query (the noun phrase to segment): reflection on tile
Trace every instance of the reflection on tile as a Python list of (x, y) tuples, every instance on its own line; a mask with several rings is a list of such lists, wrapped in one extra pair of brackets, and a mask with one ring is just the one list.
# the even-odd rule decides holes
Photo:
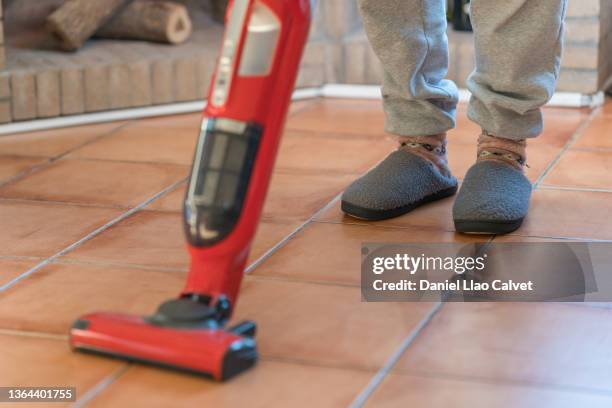
[(122, 206), (136, 206), (177, 181), (187, 176), (188, 167), (168, 164), (155, 164), (76, 160), (62, 160), (46, 168), (0, 189), (0, 197), (62, 202)]
[[(2, 386), (37, 387), (65, 387), (74, 386), (77, 390), (77, 399), (92, 387), (121, 368), (124, 364), (116, 360), (81, 354), (73, 353), (68, 346), (68, 339), (55, 339), (17, 335), (0, 334), (0, 378), (2, 378)], [(20, 403), (16, 406), (44, 406), (40, 403)], [(64, 406), (68, 404), (54, 403), (53, 406)]]
[(15, 278), (26, 272), (40, 262), (42, 258), (38, 260), (32, 259), (24, 260), (4, 259), (0, 259), (0, 286), (1, 286), (9, 282)]
[(505, 408), (528, 407), (540, 407), (571, 408), (579, 406), (598, 407), (609, 407), (612, 403), (612, 397), (604, 395), (592, 394), (552, 388), (542, 388), (526, 385), (486, 381), (476, 382), (458, 378), (447, 378), (421, 377), (409, 375), (389, 374), (370, 398), (365, 406), (378, 408), (411, 407), (446, 408), (450, 406), (460, 408), (487, 408), (494, 407)]
[(178, 270), (186, 270), (189, 262), (183, 231), (182, 215), (177, 213), (167, 213), (142, 211), (124, 220), (105, 231), (100, 235), (85, 243), (72, 252), (66, 255), (67, 259), (89, 262), (104, 262), (112, 264), (129, 264)]
[(339, 283), (359, 286), (361, 282), (361, 247), (363, 243), (370, 242), (398, 243), (405, 242), (417, 243), (468, 242), (487, 239), (429, 229), (400, 229), (368, 227), (361, 225), (315, 223), (307, 226), (283, 247), (258, 267), (253, 273), (258, 276), (280, 277), (310, 281)]
[(31, 275), (3, 293), (0, 305), (0, 328), (61, 334), (66, 334), (74, 320), (84, 314), (97, 311), (106, 311), (142, 315), (147, 315), (155, 311), (159, 304), (178, 295), (184, 284), (185, 274), (178, 272), (165, 272), (119, 267), (64, 264), (51, 264)]
[(612, 219), (612, 202), (610, 193), (568, 191), (558, 190), (539, 189), (533, 192), (529, 213), (522, 227), (513, 234), (527, 236), (599, 239), (607, 240), (612, 239), (612, 224), (601, 221)]
[(149, 204), (146, 208), (148, 210), (162, 211), (177, 212), (183, 212), (183, 200), (184, 202), (187, 186), (187, 182), (181, 184), (168, 193)]
[(0, 137), (0, 153), (7, 155), (46, 157), (56, 157), (95, 139), (109, 134), (125, 125), (125, 122), (112, 122), (100, 124), (63, 128), (4, 136)]
[[(183, 216), (179, 213), (174, 213), (151, 211), (142, 211), (117, 224), (65, 256), (66, 259), (82, 262), (107, 264), (112, 265), (136, 265), (169, 270), (187, 270), (189, 265), (189, 258), (183, 228)], [(298, 222), (266, 220), (260, 224), (251, 249), (250, 261), (254, 261), (275, 245), (299, 226)]]
[(381, 138), (377, 140), (368, 139), (312, 136), (308, 133), (293, 132), (296, 134), (288, 135), (282, 140), (276, 168), (306, 171), (339, 172), (360, 174), (366, 171), (388, 155), (395, 148), (396, 143), (388, 138)]
[(142, 162), (171, 163), (181, 164), (190, 166), (192, 162), (196, 143), (199, 133), (199, 127), (183, 129), (169, 128), (135, 124), (137, 125), (126, 126), (110, 135), (73, 152), (67, 157), (74, 158), (95, 159)]
[(592, 121), (582, 133), (573, 147), (577, 148), (598, 149), (612, 149), (612, 110), (610, 113), (597, 116)]
[(573, 149), (566, 152), (548, 175), (543, 180), (543, 185), (600, 189), (608, 189), (612, 190), (612, 156), (611, 152), (599, 151), (582, 151)]
[(454, 225), (452, 217), (452, 208), (454, 201), (454, 197), (450, 197), (420, 207), (402, 216), (382, 221), (367, 221), (358, 219), (344, 214), (341, 209), (341, 205), (339, 201), (316, 218), (316, 221), (336, 223), (355, 224), (375, 226), (408, 228), (415, 227), (424, 227), (442, 231), (454, 232)]
[(446, 376), (504, 381), (567, 387), (579, 387), (590, 390), (610, 392), (612, 388), (612, 356), (593, 350), (608, 350), (612, 345), (612, 310), (585, 308), (552, 303), (447, 303), (394, 367), (395, 371), (425, 374), (429, 376)]
[(292, 361), (306, 361), (319, 364), (353, 368), (379, 369), (432, 306), (427, 303), (362, 303), (360, 288), (279, 281), (248, 276), (239, 300), (234, 322), (250, 318), (258, 323), (258, 347), (265, 358), (280, 358)]
[(276, 172), (273, 177), (264, 208), (264, 216), (271, 218), (286, 219), (307, 219), (330, 202), (336, 196), (351, 182), (355, 179), (355, 175), (339, 175), (292, 173)]
[(290, 116), (287, 122), (287, 129), (311, 131), (316, 133), (353, 134), (379, 136), (384, 136), (384, 118), (381, 101), (375, 100), (350, 100), (334, 99), (332, 100), (322, 100), (303, 109)]
[(32, 256), (47, 257), (52, 255), (84, 237), (98, 228), (120, 215), (120, 210), (50, 203), (4, 200), (0, 200), (0, 255), (15, 256)]
[(26, 172), (33, 167), (46, 163), (46, 159), (30, 157), (6, 156), (0, 155), (0, 184), (7, 182), (13, 178)]
[[(126, 406), (138, 406), (142, 403), (145, 407), (213, 407), (217, 408), (232, 407), (266, 408), (275, 406), (290, 407), (327, 407), (331, 408), (346, 407), (367, 383), (373, 373), (365, 371), (354, 371), (342, 369), (309, 366), (263, 360), (255, 368), (221, 385), (199, 377), (173, 373), (149, 367), (134, 366), (87, 405), (91, 407)], [(153, 397), (144, 399), (145, 394)]]

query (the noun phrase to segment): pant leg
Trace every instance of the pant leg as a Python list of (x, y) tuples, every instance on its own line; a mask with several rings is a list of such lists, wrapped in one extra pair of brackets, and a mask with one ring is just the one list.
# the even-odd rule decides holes
[(386, 128), (388, 132), (404, 136), (415, 136), (440, 134), (454, 127), (458, 92), (454, 83), (444, 79), (448, 70), (448, 41), (446, 35), (446, 25), (445, 0), (359, 0), (359, 7), (370, 43), (382, 63), (384, 71), (384, 80), (382, 89), (384, 110), (386, 115)]
[(471, 0), (471, 18), (474, 29), (476, 53), (476, 68), (468, 80), (468, 88), (473, 94), (468, 112), (469, 118), (479, 124), (487, 133), (500, 137), (511, 139), (524, 139), (538, 136), (543, 131), (543, 122), (540, 108), (549, 101), (554, 92), (559, 73), (562, 47), (563, 25), (565, 14), (566, 0)]

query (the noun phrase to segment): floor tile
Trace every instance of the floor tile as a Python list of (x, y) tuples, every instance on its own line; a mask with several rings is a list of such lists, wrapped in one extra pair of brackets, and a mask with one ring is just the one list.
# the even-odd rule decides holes
[(460, 408), (488, 408), (492, 407), (507, 408), (525, 407), (552, 408), (571, 408), (579, 406), (598, 407), (609, 407), (612, 403), (612, 397), (605, 395), (591, 394), (559, 389), (540, 388), (507, 383), (473, 382), (447, 378), (427, 378), (405, 375), (389, 374), (381, 385), (368, 400), (365, 407), (388, 408), (405, 406), (436, 408), (446, 408), (450, 406)]
[(527, 384), (544, 384), (552, 386), (581, 388), (587, 390), (611, 392), (612, 388), (612, 357), (609, 353), (595, 352), (609, 349), (612, 345), (612, 310), (577, 307), (570, 305), (547, 303), (448, 303), (442, 308), (399, 361), (393, 370), (430, 375), (475, 378), (491, 381), (508, 381)]
[[(114, 373), (124, 365), (116, 360), (106, 359), (89, 355), (73, 353), (68, 346), (68, 340), (25, 336), (0, 334), (0, 378), (2, 378), (2, 386), (19, 386), (76, 387), (77, 399), (96, 384)], [(61, 403), (46, 404), (38, 403), (21, 403), (12, 405), (22, 407), (49, 406), (60, 407), (70, 405)]]
[(353, 175), (339, 175), (277, 172), (273, 176), (263, 212), (265, 217), (280, 219), (307, 219), (326, 205), (357, 177)]
[(22, 260), (4, 259), (0, 259), (0, 286), (4, 285), (27, 271), (41, 261), (33, 260)]
[(314, 223), (305, 227), (283, 247), (254, 270), (253, 274), (257, 276), (281, 277), (309, 281), (346, 284), (360, 286), (361, 282), (361, 245), (366, 242), (382, 242), (389, 243), (410, 242), (414, 243), (473, 242), (478, 239), (469, 236), (429, 229), (412, 228), (408, 229), (386, 228), (369, 227), (360, 225)]
[[(65, 256), (66, 259), (82, 262), (107, 264), (112, 265), (137, 265), (170, 270), (188, 270), (189, 260), (183, 228), (183, 216), (179, 213), (144, 211), (132, 216), (109, 229)], [(300, 223), (288, 221), (264, 221), (260, 224), (251, 250), (250, 261), (254, 261), (297, 228)]]
[(612, 152), (598, 151), (582, 151), (573, 149), (564, 153), (558, 163), (553, 167), (551, 171), (544, 179), (542, 185), (602, 189), (612, 189)]
[[(347, 174), (329, 174), (290, 170), (279, 170), (274, 173), (268, 193), (262, 216), (266, 219), (284, 220), (303, 220), (307, 219), (327, 204), (358, 176)], [(149, 205), (146, 209), (164, 211), (181, 212), (187, 186), (184, 184)]]
[(146, 209), (150, 210), (172, 212), (183, 212), (183, 205), (186, 193), (187, 187), (187, 181), (179, 185), (171, 191), (146, 206)]
[(312, 131), (316, 133), (353, 134), (379, 136), (384, 136), (384, 115), (382, 109), (382, 102), (378, 100), (358, 100), (328, 99), (319, 101), (301, 110), (290, 116), (287, 122), (287, 129)]
[(293, 361), (350, 368), (379, 369), (399, 346), (403, 340), (432, 307), (430, 303), (362, 303), (360, 288), (330, 285), (323, 285), (247, 277), (239, 301), (234, 321), (253, 319), (258, 323), (258, 347), (263, 357), (287, 359)]
[(22, 133), (0, 137), (0, 153), (7, 155), (13, 155), (35, 157), (56, 157), (92, 140), (111, 133), (126, 124), (126, 122), (111, 122), (101, 124), (71, 127), (26, 133)]
[(513, 234), (527, 236), (579, 238), (608, 240), (612, 239), (612, 224), (601, 221), (612, 219), (612, 193), (586, 192), (559, 190), (539, 189), (533, 192), (529, 213), (522, 227)]
[(88, 262), (99, 262), (119, 265), (126, 264), (139, 265), (176, 270), (187, 270), (189, 263), (184, 236), (182, 215), (177, 213), (169, 213), (141, 211), (115, 225), (93, 239), (85, 243), (70, 253), (66, 255), (66, 259)]
[(45, 163), (47, 159), (32, 157), (4, 156), (0, 155), (0, 185), (21, 174), (38, 165)]
[(608, 97), (607, 98), (603, 107), (602, 108), (602, 113), (609, 115), (612, 114), (612, 98)]
[(177, 296), (183, 287), (185, 274), (180, 272), (162, 272), (149, 270), (103, 266), (64, 264), (51, 264), (31, 275), (0, 295), (0, 328), (61, 334), (66, 334), (74, 320), (84, 314), (97, 311), (108, 311), (143, 315), (152, 313), (164, 301)]
[(600, 149), (612, 149), (612, 110), (610, 113), (597, 115), (588, 126), (581, 134), (576, 143), (573, 147), (577, 148)]
[(455, 230), (452, 215), (452, 208), (455, 198), (450, 197), (420, 207), (403, 216), (381, 221), (367, 221), (348, 216), (342, 213), (340, 199), (331, 207), (316, 218), (317, 221), (325, 222), (366, 225), (375, 226), (407, 228), (412, 227), (424, 227), (444, 231), (452, 232)]
[(312, 136), (308, 133), (299, 133), (294, 131), (293, 134), (286, 135), (282, 140), (279, 154), (276, 165), (280, 169), (288, 169), (308, 171), (337, 172), (360, 174), (366, 171), (394, 150), (396, 143), (388, 138), (373, 139), (338, 137), (330, 137)]
[(158, 127), (152, 125), (139, 123), (126, 126), (109, 136), (74, 151), (67, 157), (74, 158), (96, 159), (141, 162), (174, 163), (190, 166), (192, 162), (199, 131), (199, 126), (192, 128), (180, 128)]
[(267, 408), (272, 406), (295, 407), (327, 407), (332, 408), (348, 406), (352, 400), (367, 383), (373, 373), (332, 368), (327, 368), (266, 361), (259, 362), (255, 369), (241, 375), (224, 384), (217, 384), (202, 378), (162, 371), (162, 370), (137, 366), (133, 367), (88, 404), (88, 407), (128, 406), (133, 407), (214, 407), (218, 408), (231, 407)]
[(49, 201), (131, 207), (138, 205), (175, 182), (187, 176), (189, 167), (176, 165), (114, 162), (91, 160), (60, 160), (52, 165), (0, 189), (0, 197), (16, 198)]
[(591, 112), (590, 109), (573, 109), (553, 107), (546, 107), (543, 109), (544, 121), (544, 127), (543, 134), (536, 138), (528, 140), (528, 146), (533, 148), (543, 146), (557, 147), (560, 148), (566, 145), (567, 143), (578, 129), (589, 117)]
[(297, 229), (301, 224), (300, 222), (280, 220), (262, 220), (259, 225), (252, 246), (249, 258), (249, 263), (254, 262)]
[(34, 256), (47, 257), (52, 255), (84, 237), (121, 214), (121, 210), (38, 202), (0, 200), (0, 251), (0, 255), (17, 256)]

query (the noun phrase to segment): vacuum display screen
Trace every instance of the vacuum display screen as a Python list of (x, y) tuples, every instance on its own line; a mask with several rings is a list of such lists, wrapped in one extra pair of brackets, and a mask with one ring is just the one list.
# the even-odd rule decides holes
[(238, 220), (246, 194), (261, 135), (261, 126), (251, 123), (211, 121), (202, 132), (196, 153), (192, 175), (185, 206), (187, 230), (192, 244), (201, 246), (217, 242), (229, 234)]

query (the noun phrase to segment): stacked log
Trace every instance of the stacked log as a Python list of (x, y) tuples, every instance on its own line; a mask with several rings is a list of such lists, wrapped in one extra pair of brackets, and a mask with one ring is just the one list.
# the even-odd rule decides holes
[(131, 39), (176, 44), (180, 44), (188, 39), (192, 31), (192, 25), (187, 8), (183, 4), (162, 0), (157, 1), (143, 0), (135, 0), (109, 22), (96, 32), (96, 37), (115, 39)]
[(163, 0), (66, 0), (64, 4), (47, 18), (49, 30), (60, 40), (60, 45), (64, 50), (73, 51), (77, 50), (92, 36), (103, 38), (141, 40), (178, 44), (187, 40), (192, 32), (192, 25), (187, 8), (179, 3)]
[(64, 4), (49, 16), (47, 20), (48, 26), (51, 31), (60, 41), (60, 45), (63, 49), (71, 51), (79, 49), (84, 43), (88, 39), (105, 23), (109, 20), (122, 8), (128, 4), (130, 0), (67, 0)]

